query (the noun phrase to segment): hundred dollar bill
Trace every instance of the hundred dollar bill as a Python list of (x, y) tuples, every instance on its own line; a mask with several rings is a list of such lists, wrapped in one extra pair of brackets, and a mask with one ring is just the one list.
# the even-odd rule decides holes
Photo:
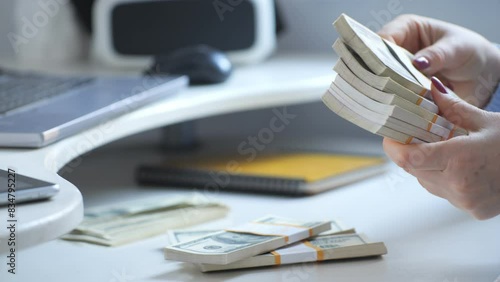
[(227, 264), (262, 253), (267, 252), (292, 243), (314, 236), (330, 229), (330, 221), (302, 222), (274, 216), (267, 216), (246, 224), (213, 233), (185, 242), (169, 246), (165, 248), (165, 259), (196, 263)]
[(192, 194), (194, 195), (154, 199), (150, 199), (133, 201), (106, 207), (91, 209), (85, 212), (85, 217), (83, 221), (78, 227), (68, 234), (62, 236), (62, 239), (74, 241), (81, 241), (109, 246), (117, 246), (153, 236), (161, 234), (170, 229), (174, 229), (186, 227), (223, 217), (227, 214), (228, 208), (220, 203), (211, 201), (197, 194)]

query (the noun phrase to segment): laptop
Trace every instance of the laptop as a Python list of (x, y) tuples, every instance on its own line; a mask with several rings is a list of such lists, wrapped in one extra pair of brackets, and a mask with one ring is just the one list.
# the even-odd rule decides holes
[(134, 110), (142, 106), (173, 95), (188, 86), (188, 78), (184, 76), (153, 76), (149, 75), (141, 76), (103, 77), (57, 76), (10, 72), (0, 72), (0, 147), (12, 147), (35, 148), (42, 147), (101, 123), (107, 120)]

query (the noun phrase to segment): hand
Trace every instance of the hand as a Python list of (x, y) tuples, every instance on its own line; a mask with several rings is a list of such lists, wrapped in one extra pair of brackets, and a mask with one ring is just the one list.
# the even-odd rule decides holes
[(402, 15), (386, 25), (378, 32), (381, 36), (405, 48), (415, 54), (414, 65), (425, 74), (430, 76), (435, 75), (441, 79), (463, 99), (476, 106), (483, 108), (488, 102), (500, 79), (500, 51), (491, 43), (479, 34), (459, 26), (434, 19), (413, 15)]
[(446, 199), (454, 205), (469, 212), (478, 219), (487, 219), (500, 214), (500, 114), (481, 110), (459, 99), (442, 93), (446, 91), (440, 81), (433, 77), (433, 84), (431, 90), (432, 95), (443, 116), (457, 125), (469, 130), (469, 135), (456, 137), (448, 140), (439, 142), (413, 145), (403, 145), (387, 138), (384, 139), (384, 149), (388, 156), (398, 165), (417, 178), (420, 184), (432, 194)]

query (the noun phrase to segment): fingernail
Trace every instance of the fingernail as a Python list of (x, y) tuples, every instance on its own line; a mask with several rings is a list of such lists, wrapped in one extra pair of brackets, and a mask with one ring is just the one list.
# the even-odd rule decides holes
[(419, 57), (415, 59), (414, 58), (413, 62), (416, 67), (420, 70), (424, 70), (430, 67), (430, 63), (427, 58), (423, 57)]
[(441, 93), (446, 94), (448, 93), (444, 85), (443, 84), (437, 77), (433, 76), (431, 79), (432, 83)]

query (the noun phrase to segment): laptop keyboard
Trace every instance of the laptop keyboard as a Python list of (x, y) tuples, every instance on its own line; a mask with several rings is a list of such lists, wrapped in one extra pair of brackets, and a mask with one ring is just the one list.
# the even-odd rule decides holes
[(52, 77), (30, 76), (18, 76), (2, 75), (0, 79), (0, 115), (16, 109), (46, 99), (65, 94), (70, 90), (83, 85), (92, 81), (92, 78), (73, 78)]

